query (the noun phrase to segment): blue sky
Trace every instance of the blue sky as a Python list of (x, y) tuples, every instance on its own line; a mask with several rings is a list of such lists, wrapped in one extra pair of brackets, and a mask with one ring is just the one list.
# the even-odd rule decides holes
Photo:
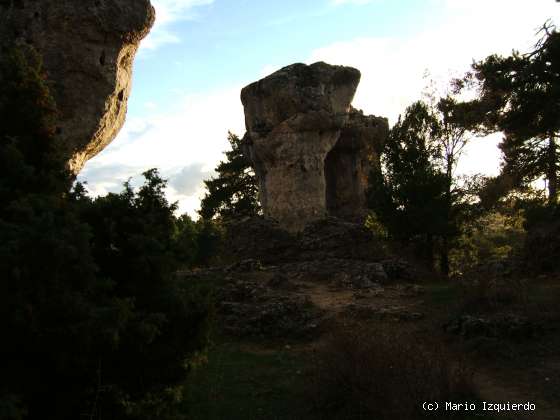
[(316, 48), (342, 41), (349, 41), (358, 37), (388, 37), (397, 32), (402, 36), (421, 28), (427, 21), (436, 19), (437, 9), (428, 9), (422, 6), (426, 1), (409, 1), (407, 7), (397, 6), (397, 2), (386, 1), (381, 9), (378, 2), (283, 1), (227, 0), (210, 2), (206, 1), (185, 1), (181, 3), (195, 5), (185, 9), (180, 17), (166, 25), (163, 31), (156, 27), (153, 39), (147, 41), (148, 49), (141, 53), (135, 69), (135, 91), (129, 106), (130, 113), (139, 116), (150, 114), (143, 104), (152, 103), (164, 106), (174, 99), (173, 93), (197, 93), (247, 82), (251, 75), (258, 77), (265, 66), (275, 69), (296, 62), (305, 61)]
[[(443, 93), (450, 78), (467, 70), (473, 59), (481, 59), (493, 52), (508, 54), (513, 48), (527, 51), (534, 42), (534, 30), (549, 18), (560, 24), (560, 5), (553, 0), (285, 0), (151, 0), (157, 12), (156, 25), (141, 46), (135, 62), (132, 94), (129, 100), (127, 122), (113, 143), (86, 165), (79, 178), (88, 182), (88, 188), (95, 195), (120, 190), (124, 180), (156, 166), (169, 181), (168, 197), (179, 202), (181, 211), (194, 215), (203, 192), (202, 180), (209, 177), (227, 146), (226, 136), (229, 129), (240, 135), (244, 133), (243, 112), (239, 99), (240, 88), (291, 63), (323, 61), (353, 66), (362, 71), (362, 80), (353, 104), (368, 113), (387, 116), (392, 124), (408, 104), (419, 98), (427, 83), (426, 70)], [(500, 157), (496, 147), (499, 137), (474, 140), (458, 170), (464, 173), (496, 174)]]

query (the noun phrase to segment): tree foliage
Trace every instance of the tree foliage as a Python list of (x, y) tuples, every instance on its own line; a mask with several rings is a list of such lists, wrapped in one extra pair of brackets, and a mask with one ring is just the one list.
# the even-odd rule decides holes
[(406, 241), (416, 238), (421, 238), (423, 243), (427, 245), (429, 257), (433, 252), (433, 242), (436, 236), (443, 234), (445, 230), (446, 212), (445, 194), (446, 178), (436, 167), (435, 160), (441, 156), (439, 148), (432, 140), (437, 128), (437, 123), (424, 103), (418, 102), (408, 108), (403, 118), (392, 128), (383, 153), (382, 161), (385, 173), (374, 172), (370, 180), (369, 200), (370, 206), (379, 218), (387, 227), (391, 236), (398, 240)]
[(526, 233), (524, 226), (524, 211), (516, 206), (514, 202), (510, 201), (499, 208), (492, 211), (482, 213), (477, 217), (467, 221), (462, 233), (458, 240), (458, 246), (453, 249), (450, 256), (452, 274), (459, 276), (473, 269), (478, 265), (506, 261), (509, 257), (521, 255)]
[(207, 192), (201, 203), (201, 208), (199, 212), (203, 219), (209, 220), (216, 217), (227, 218), (258, 214), (260, 207), (258, 200), (258, 188), (254, 171), (248, 158), (244, 155), (240, 138), (234, 134), (230, 132), (227, 137), (232, 149), (225, 152), (226, 160), (219, 163), (215, 170), (218, 176), (205, 181)]
[(463, 218), (468, 207), (465, 201), (465, 190), (459, 187), (455, 181), (454, 169), (465, 143), (464, 130), (455, 127), (454, 121), (448, 120), (446, 111), (451, 99), (447, 98), (438, 102), (437, 107), (433, 108), (423, 102), (417, 102), (408, 107), (404, 115), (392, 129), (382, 155), (383, 173), (374, 171), (370, 178), (369, 205), (379, 219), (387, 228), (391, 237), (400, 241), (413, 241), (422, 249), (425, 257), (433, 261), (437, 254), (442, 272), (447, 275), (449, 268), (448, 255), (452, 240), (459, 235)]
[(120, 194), (110, 194), (92, 201), (86, 197), (82, 198), (81, 217), (92, 229), (91, 251), (98, 268), (98, 277), (111, 280), (111, 296), (130, 305), (118, 323), (121, 329), (115, 331), (117, 342), (104, 361), (110, 367), (105, 374), (106, 381), (116, 384), (120, 393), (118, 402), (127, 407), (131, 413), (146, 412), (145, 399), (164, 398), (168, 389), (181, 384), (187, 372), (189, 354), (201, 348), (205, 339), (205, 326), (207, 314), (206, 298), (188, 289), (175, 278), (174, 273), (186, 261), (178, 258), (187, 258), (193, 261), (196, 257), (196, 229), (186, 215), (178, 219), (173, 215), (177, 205), (168, 203), (164, 193), (166, 183), (154, 168), (144, 173), (145, 183), (135, 192), (128, 181)]
[(504, 156), (503, 172), (513, 180), (513, 185), (527, 185), (541, 177), (546, 178), (548, 183), (549, 203), (557, 203), (559, 161), (560, 107), (560, 33), (546, 23), (542, 30), (543, 36), (531, 53), (523, 54), (515, 51), (509, 56), (492, 55), (473, 64), (473, 70), (462, 79), (455, 82), (458, 91), (468, 87), (477, 87), (479, 96), (473, 101), (458, 104), (456, 111), (468, 116), (464, 121), (467, 126), (482, 133), (503, 132), (504, 138), (500, 146)]
[(0, 145), (1, 149), (0, 162), (0, 202), (4, 204), (22, 197), (23, 194), (60, 192), (69, 187), (69, 178), (56, 145), (56, 123), (58, 115), (55, 102), (50, 92), (40, 58), (30, 47), (12, 47), (5, 50), (0, 61)]
[(0, 326), (4, 332), (0, 361), (0, 417), (8, 419), (117, 418), (168, 418), (180, 385), (185, 377), (190, 357), (204, 344), (207, 311), (205, 290), (178, 282), (173, 275), (183, 256), (196, 254), (189, 244), (199, 240), (190, 236), (188, 219), (177, 220), (174, 215), (175, 205), (167, 202), (163, 194), (166, 184), (155, 169), (145, 172), (145, 184), (136, 192), (127, 182), (123, 192), (92, 200), (85, 193), (82, 185), (70, 190), (72, 179), (65, 170), (56, 136), (57, 113), (40, 61), (31, 49), (14, 49), (0, 58), (0, 238)]

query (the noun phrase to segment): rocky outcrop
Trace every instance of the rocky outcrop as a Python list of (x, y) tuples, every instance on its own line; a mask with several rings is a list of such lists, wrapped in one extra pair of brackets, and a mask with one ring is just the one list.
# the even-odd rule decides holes
[(266, 215), (278, 220), (283, 227), (293, 230), (301, 230), (308, 221), (326, 216), (326, 185), (324, 173), (325, 158), (330, 150), (334, 147), (347, 120), (351, 103), (360, 79), (360, 73), (353, 68), (316, 63), (310, 66), (303, 64), (295, 64), (282, 69), (264, 79), (242, 89), (241, 98), (245, 111), (249, 155), (254, 165), (260, 185), (260, 200)]
[(295, 64), (284, 68), (242, 89), (241, 98), (244, 107), (247, 133), (244, 140), (246, 151), (253, 164), (259, 182), (261, 202), (265, 215), (277, 220), (283, 228), (293, 231), (300, 231), (310, 222), (323, 218), (329, 214), (353, 217), (364, 212), (366, 177), (370, 167), (369, 159), (378, 153), (377, 145), (382, 145), (389, 126), (385, 119), (365, 116), (350, 106), (360, 79), (360, 72), (352, 67), (334, 66), (321, 62), (311, 65)]
[(155, 19), (155, 13), (149, 0), (5, 0), (0, 2), (0, 39), (3, 46), (15, 43), (29, 43), (39, 52), (53, 87), (53, 91), (60, 113), (59, 136), (64, 152), (68, 157), (68, 167), (75, 175), (82, 168), (86, 161), (104, 149), (115, 137), (124, 123), (131, 86), (133, 60), (140, 42), (148, 33)]
[[(266, 264), (274, 264), (291, 262), (312, 261), (323, 262), (327, 259), (337, 259), (362, 260), (372, 262), (379, 262), (389, 257), (384, 241), (375, 237), (371, 231), (362, 224), (350, 223), (337, 218), (328, 217), (308, 224), (303, 230), (296, 233), (287, 231), (281, 228), (279, 223), (271, 219), (260, 217), (254, 217), (238, 220), (231, 220), (226, 223), (223, 243), (220, 255), (224, 261), (236, 261), (251, 258), (259, 260)], [(399, 268), (394, 268), (391, 272), (397, 274)]]
[(366, 192), (368, 185), (368, 177), (372, 169), (372, 165), (380, 166), (379, 155), (389, 131), (387, 119), (369, 115), (364, 115), (362, 111), (351, 109), (348, 121), (342, 130), (338, 141), (333, 149), (328, 153), (325, 164), (325, 174), (327, 190), (326, 201), (327, 210), (329, 215), (339, 217), (346, 220), (358, 221), (363, 220), (366, 214)]
[(186, 283), (203, 283), (220, 281), (215, 297), (216, 303), (217, 326), (225, 335), (298, 339), (314, 338), (328, 330), (331, 322), (340, 315), (346, 318), (361, 320), (368, 319), (395, 321), (414, 321), (422, 318), (423, 314), (418, 311), (419, 298), (425, 291), (423, 287), (416, 284), (402, 283), (402, 278), (390, 275), (385, 261), (377, 263), (367, 261), (341, 258), (330, 258), (269, 264), (252, 258), (240, 260), (228, 266), (179, 271), (175, 274), (177, 279)]

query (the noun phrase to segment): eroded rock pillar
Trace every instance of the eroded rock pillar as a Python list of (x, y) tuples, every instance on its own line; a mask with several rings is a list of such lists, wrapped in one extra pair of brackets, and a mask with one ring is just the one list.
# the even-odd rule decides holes
[(308, 223), (327, 215), (325, 159), (336, 144), (349, 117), (350, 105), (360, 79), (359, 71), (349, 67), (329, 65), (321, 62), (310, 65), (296, 64), (284, 68), (263, 79), (242, 89), (241, 98), (244, 106), (247, 132), (245, 139), (246, 151), (253, 163), (260, 185), (260, 198), (265, 214), (279, 221), (282, 227), (294, 231), (300, 230)]

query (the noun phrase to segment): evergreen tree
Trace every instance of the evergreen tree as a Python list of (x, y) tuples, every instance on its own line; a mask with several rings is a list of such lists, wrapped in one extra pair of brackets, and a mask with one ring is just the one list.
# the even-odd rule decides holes
[(445, 217), (447, 224), (446, 233), (441, 237), (440, 264), (442, 272), (447, 276), (450, 271), (449, 254), (452, 246), (451, 242), (459, 235), (463, 218), (468, 207), (464, 201), (468, 188), (458, 185), (455, 173), (459, 160), (465, 148), (471, 139), (470, 134), (463, 124), (465, 116), (458, 111), (456, 106), (457, 102), (453, 96), (448, 95), (440, 99), (431, 110), (432, 117), (435, 121), (436, 129), (434, 135), (435, 142), (439, 145), (441, 152), (440, 166), (445, 174), (446, 183), (445, 198), (447, 213)]
[(27, 418), (71, 418), (89, 408), (85, 403), (95, 383), (97, 358), (93, 355), (104, 346), (110, 346), (110, 333), (114, 328), (109, 319), (116, 316), (125, 303), (107, 296), (108, 284), (98, 278), (89, 245), (90, 233), (88, 226), (81, 222), (74, 211), (71, 200), (65, 198), (71, 181), (57, 150), (56, 131), (57, 112), (39, 57), (30, 46), (6, 49), (0, 57), (0, 215), (0, 326), (4, 332), (0, 370), (0, 405), (2, 418), (19, 418), (26, 414)]
[(219, 163), (216, 169), (217, 177), (205, 181), (207, 192), (201, 203), (200, 215), (207, 220), (217, 217), (229, 218), (244, 215), (253, 215), (259, 213), (258, 190), (255, 174), (250, 162), (243, 152), (241, 139), (229, 131), (228, 138), (232, 150), (225, 152), (226, 160)]
[(504, 156), (503, 174), (513, 180), (512, 185), (526, 186), (542, 176), (547, 180), (549, 203), (554, 205), (558, 199), (558, 174), (560, 167), (559, 140), (560, 134), (560, 101), (560, 33), (546, 23), (542, 30), (543, 36), (531, 53), (523, 54), (515, 51), (509, 56), (492, 55), (473, 65), (473, 71), (467, 74), (463, 79), (456, 81), (457, 91), (469, 87), (477, 87), (479, 94), (475, 100), (457, 105), (457, 111), (467, 116), (464, 122), (468, 127), (483, 133), (502, 131), (505, 136), (500, 146)]
[(179, 389), (187, 374), (189, 357), (194, 352), (202, 348), (206, 339), (207, 299), (202, 291), (193, 290), (175, 278), (174, 273), (182, 264), (191, 262), (178, 259), (184, 256), (195, 259), (197, 232), (186, 227), (189, 223), (185, 216), (178, 220), (174, 216), (176, 204), (167, 202), (164, 192), (167, 184), (155, 168), (142, 173), (146, 182), (135, 192), (128, 181), (121, 193), (100, 197), (83, 207), (82, 217), (92, 228), (92, 252), (99, 269), (99, 277), (110, 279), (113, 286), (112, 295), (116, 298), (133, 304), (121, 322), (122, 329), (118, 335), (118, 346), (112, 351), (105, 354), (104, 362), (111, 367), (104, 372), (105, 381), (112, 384), (119, 392), (105, 396), (108, 402), (117, 395), (117, 408), (127, 407), (129, 414), (148, 417), (150, 412), (173, 404), (165, 400), (173, 386)]
[(465, 190), (458, 185), (455, 179), (454, 171), (462, 151), (468, 140), (465, 130), (457, 126), (448, 111), (453, 101), (451, 97), (440, 100), (434, 108), (423, 102), (417, 102), (408, 107), (405, 114), (391, 130), (382, 155), (383, 173), (375, 171), (370, 176), (369, 204), (381, 222), (385, 224), (391, 237), (400, 241), (413, 241), (422, 248), (424, 256), (431, 261), (435, 261), (437, 255), (441, 272), (445, 275), (449, 275), (449, 253), (453, 245), (453, 241), (458, 237), (468, 206), (465, 200)]
[(191, 267), (200, 261), (199, 237), (200, 238), (199, 228), (196, 222), (194, 222), (188, 214), (183, 214), (175, 220), (175, 232), (173, 236), (175, 255), (181, 266), (186, 267)]
[(445, 234), (447, 226), (447, 210), (445, 193), (447, 182), (445, 174), (438, 170), (437, 162), (441, 157), (441, 150), (438, 144), (433, 140), (438, 128), (437, 123), (426, 104), (418, 102), (407, 108), (405, 115), (391, 130), (382, 155), (383, 174), (374, 171), (370, 180), (369, 203), (381, 222), (387, 226), (390, 236), (400, 241), (420, 241), (426, 257), (433, 260), (435, 243), (436, 238)]
[(70, 178), (64, 168), (64, 164), (56, 145), (56, 123), (58, 116), (55, 102), (51, 94), (39, 55), (29, 46), (7, 48), (3, 53), (0, 62), (0, 201), (2, 206), (27, 194), (48, 193), (61, 193), (70, 187)]
[[(71, 178), (67, 172), (56, 141), (57, 113), (41, 63), (30, 47), (12, 49), (0, 56), (0, 250), (0, 327), (4, 333), (0, 353), (0, 419), (42, 419), (105, 418), (108, 412), (111, 418), (171, 418), (171, 410), (189, 365), (189, 357), (204, 345), (207, 314), (206, 291), (178, 281), (172, 273), (178, 266), (178, 255), (188, 253), (187, 229), (179, 225), (174, 215), (175, 205), (167, 203), (163, 192), (166, 185), (156, 170), (146, 171), (144, 184), (136, 193), (128, 183), (123, 192), (91, 200), (80, 184), (71, 192)], [(179, 236), (183, 247), (178, 250)]]

